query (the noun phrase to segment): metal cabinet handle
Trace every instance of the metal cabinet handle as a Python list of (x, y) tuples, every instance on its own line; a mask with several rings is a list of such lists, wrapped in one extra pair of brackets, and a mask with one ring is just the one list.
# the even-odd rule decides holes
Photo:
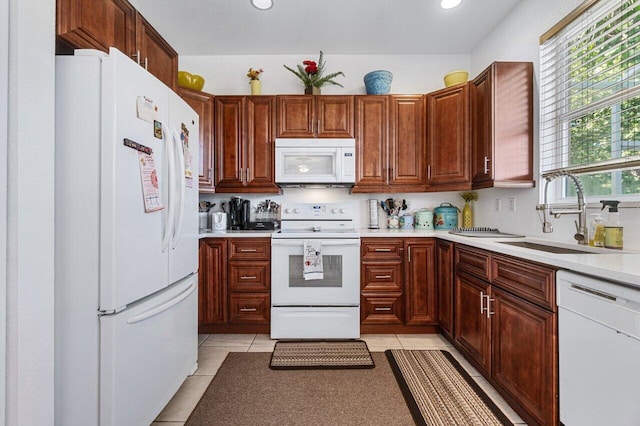
[(391, 249), (387, 248), (375, 248), (374, 251), (377, 252), (391, 252)]
[(131, 55), (136, 61), (139, 66), (141, 64), (140, 59), (140, 50), (137, 50), (136, 53), (135, 53)]
[(427, 170), (427, 176), (428, 180), (431, 180), (431, 165), (428, 165)]
[(250, 280), (255, 279), (258, 277), (256, 276), (241, 276), (240, 279), (243, 280)]
[(144, 66), (145, 70), (148, 70), (148, 57), (145, 57), (144, 62)]
[(411, 260), (411, 246), (409, 246), (408, 249), (408, 261), (410, 264)]
[(240, 312), (254, 312), (258, 310), (255, 308), (240, 308)]
[(257, 252), (257, 249), (240, 249), (239, 252)]
[(484, 174), (488, 174), (489, 173), (489, 169), (488, 164), (491, 160), (486, 155), (484, 158)]
[(481, 292), (480, 297), (480, 314), (482, 315), (485, 309), (484, 304), (485, 296), (484, 292)]
[(376, 275), (375, 278), (378, 279), (382, 279), (391, 278), (391, 275)]
[(487, 305), (486, 314), (487, 318), (488, 318), (492, 317), (490, 316), (495, 314), (496, 313), (491, 310), (491, 302), (494, 302), (495, 300), (489, 297), (491, 296), (488, 295), (486, 296), (487, 300)]
[(248, 168), (246, 170), (246, 181), (248, 184), (249, 180), (249, 174), (250, 172)]
[(391, 311), (391, 308), (389, 307), (377, 307), (373, 309), (376, 311)]

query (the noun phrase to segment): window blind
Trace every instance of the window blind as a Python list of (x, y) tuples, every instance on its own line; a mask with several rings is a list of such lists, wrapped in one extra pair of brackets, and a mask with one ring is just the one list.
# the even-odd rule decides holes
[(540, 52), (541, 84), (540, 107), (540, 163), (543, 176), (559, 171), (570, 171), (577, 174), (640, 168), (640, 0), (600, 0), (568, 25), (542, 44)]

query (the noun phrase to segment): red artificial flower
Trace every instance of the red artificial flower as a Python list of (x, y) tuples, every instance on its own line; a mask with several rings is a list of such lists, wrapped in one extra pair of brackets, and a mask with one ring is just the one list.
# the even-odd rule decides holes
[(306, 65), (305, 70), (306, 73), (310, 75), (316, 74), (318, 72), (318, 68), (316, 62), (310, 60), (306, 60), (302, 62), (304, 63), (302, 64)]

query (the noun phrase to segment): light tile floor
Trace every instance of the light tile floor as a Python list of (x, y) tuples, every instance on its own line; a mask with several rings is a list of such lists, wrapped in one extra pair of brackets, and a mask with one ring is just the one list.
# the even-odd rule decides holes
[[(156, 419), (152, 426), (183, 426), (187, 419), (220, 367), (229, 352), (272, 352), (277, 340), (271, 340), (267, 334), (212, 334), (199, 336), (199, 346), (198, 369), (193, 375), (188, 377), (176, 394)], [(467, 362), (461, 354), (441, 335), (433, 334), (366, 334), (361, 336), (372, 352), (380, 352), (390, 349), (445, 349), (450, 352), (513, 423), (517, 425), (525, 425), (523, 421), (479, 372)]]

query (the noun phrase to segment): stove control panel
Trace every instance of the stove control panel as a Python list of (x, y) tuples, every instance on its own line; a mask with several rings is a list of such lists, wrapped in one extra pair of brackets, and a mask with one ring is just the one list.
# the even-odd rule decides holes
[(281, 212), (281, 220), (353, 220), (353, 206), (349, 203), (291, 203), (282, 205)]

